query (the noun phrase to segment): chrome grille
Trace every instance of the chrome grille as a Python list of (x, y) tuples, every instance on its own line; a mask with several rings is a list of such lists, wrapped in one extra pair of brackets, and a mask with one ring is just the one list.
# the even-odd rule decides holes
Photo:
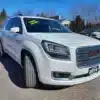
[(77, 48), (76, 51), (76, 58), (77, 66), (81, 68), (82, 66), (82, 68), (86, 67), (90, 67), (96, 65), (100, 63), (100, 44), (99, 46), (95, 46), (87, 47)]

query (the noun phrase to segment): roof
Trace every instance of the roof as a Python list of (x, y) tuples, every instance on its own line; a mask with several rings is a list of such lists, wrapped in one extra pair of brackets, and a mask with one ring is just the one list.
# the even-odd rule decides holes
[(26, 18), (32, 18), (45, 19), (50, 20), (54, 20), (54, 19), (42, 17), (32, 16), (14, 16), (9, 18), (13, 18), (15, 17)]

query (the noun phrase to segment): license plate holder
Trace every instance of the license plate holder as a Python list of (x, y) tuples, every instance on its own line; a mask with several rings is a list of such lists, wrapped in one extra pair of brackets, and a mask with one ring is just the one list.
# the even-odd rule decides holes
[(89, 75), (96, 73), (99, 71), (99, 66), (94, 67), (90, 68), (88, 74), (89, 72)]

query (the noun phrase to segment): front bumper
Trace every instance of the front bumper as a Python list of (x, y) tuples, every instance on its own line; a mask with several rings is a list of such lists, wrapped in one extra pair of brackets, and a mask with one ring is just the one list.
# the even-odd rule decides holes
[[(58, 63), (56, 59), (56, 61), (52, 60), (54, 61), (48, 61), (50, 62), (46, 64), (49, 64), (44, 66), (46, 67), (44, 73), (42, 73), (40, 77), (40, 81), (44, 84), (53, 85), (63, 86), (67, 86), (67, 85), (69, 86), (82, 83), (90, 81), (100, 76), (100, 70), (97, 72), (90, 75), (79, 77), (77, 79), (76, 76), (80, 76), (83, 75), (88, 74), (89, 70), (90, 67), (84, 68), (78, 68), (77, 65), (76, 67), (74, 63), (70, 62), (62, 61), (58, 61)], [(75, 76), (75, 78), (70, 79), (68, 78), (55, 78), (52, 76), (52, 72), (59, 72), (63, 73), (70, 72), (72, 76)], [(100, 66), (98, 65), (95, 66), (99, 66), (99, 70), (100, 68)]]
[(90, 81), (100, 76), (100, 70), (99, 72), (92, 75), (86, 77), (78, 78), (70, 80), (64, 79), (60, 79), (56, 80), (51, 78), (47, 78), (49, 79), (45, 81), (44, 84), (54, 85), (65, 86), (70, 86), (83, 83)]

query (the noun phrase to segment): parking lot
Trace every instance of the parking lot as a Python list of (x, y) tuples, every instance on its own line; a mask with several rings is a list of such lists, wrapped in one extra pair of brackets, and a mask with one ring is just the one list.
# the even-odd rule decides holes
[[(7, 56), (6, 58), (2, 59), (1, 58), (1, 62), (2, 64), (0, 66), (0, 100), (100, 100), (100, 78), (98, 78), (90, 82), (75, 86), (71, 87), (63, 87), (58, 89), (56, 88), (47, 88), (42, 86), (42, 88), (36, 89), (30, 88), (32, 89), (26, 89), (24, 86), (24, 84), (23, 79), (24, 79), (23, 75), (23, 71), (17, 63), (13, 61), (10, 57)], [(3, 63), (4, 67), (2, 66)]]

